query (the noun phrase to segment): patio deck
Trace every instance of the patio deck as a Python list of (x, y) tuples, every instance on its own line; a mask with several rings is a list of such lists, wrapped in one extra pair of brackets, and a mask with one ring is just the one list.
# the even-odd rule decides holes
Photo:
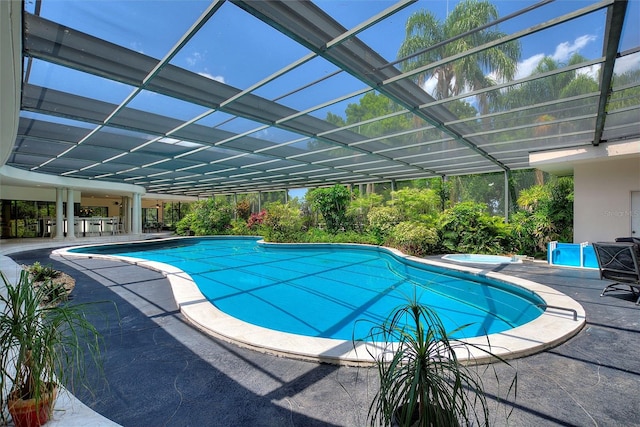
[[(77, 301), (113, 301), (115, 306), (103, 305), (107, 318), (96, 319), (106, 341), (103, 378), (95, 378), (94, 396), (82, 391), (75, 392), (90, 408), (122, 426), (196, 425), (207, 426), (364, 426), (369, 402), (375, 392), (377, 381), (375, 371), (367, 368), (341, 367), (275, 357), (222, 342), (203, 334), (188, 324), (177, 309), (167, 280), (159, 273), (121, 262), (92, 259), (70, 261), (50, 258), (51, 247), (64, 244), (52, 242), (38, 245), (8, 245), (3, 242), (0, 253), (7, 254), (19, 264), (48, 263), (76, 278), (74, 297)], [(481, 267), (539, 282), (565, 293), (583, 305), (587, 314), (587, 325), (574, 338), (556, 347), (535, 355), (511, 361), (518, 371), (517, 398), (498, 404), (493, 398), (506, 394), (509, 370), (495, 364), (502, 381), (498, 386), (491, 372), (485, 376), (485, 385), (494, 406), (492, 425), (529, 426), (637, 426), (640, 422), (640, 363), (640, 314), (629, 293), (599, 297), (604, 284), (596, 271), (551, 267), (542, 262)], [(505, 413), (513, 410), (507, 421)]]

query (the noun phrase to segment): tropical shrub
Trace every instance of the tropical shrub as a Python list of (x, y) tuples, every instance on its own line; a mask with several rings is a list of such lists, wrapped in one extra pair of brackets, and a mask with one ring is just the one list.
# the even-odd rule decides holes
[(306, 194), (306, 199), (314, 210), (318, 211), (323, 216), (328, 232), (335, 233), (349, 228), (352, 222), (347, 215), (347, 208), (351, 199), (351, 193), (345, 186), (337, 184), (332, 187), (313, 189)]
[(397, 208), (392, 206), (379, 206), (371, 209), (367, 217), (369, 222), (368, 227), (368, 231), (372, 233), (377, 239), (379, 244), (384, 242), (395, 225), (401, 222), (401, 214)]
[(302, 219), (298, 206), (289, 203), (284, 205), (282, 202), (272, 202), (266, 206), (266, 213), (261, 225), (258, 228), (260, 233), (266, 241), (279, 243), (300, 241), (302, 232)]
[(25, 270), (28, 274), (33, 286), (37, 286), (42, 293), (42, 300), (48, 304), (57, 304), (66, 300), (70, 291), (73, 287), (75, 280), (59, 271), (54, 269), (51, 265), (43, 265), (37, 261), (29, 266), (25, 266)]
[(355, 228), (360, 231), (364, 230), (368, 224), (368, 215), (372, 208), (381, 206), (383, 203), (383, 198), (380, 194), (373, 193), (357, 196), (349, 205), (347, 211), (347, 215), (353, 219)]
[(264, 221), (265, 218), (267, 214), (266, 210), (263, 209), (263, 210), (257, 213), (254, 213), (249, 216), (246, 223), (248, 228), (252, 230), (256, 230)]
[(247, 222), (243, 219), (236, 219), (231, 221), (229, 231), (228, 229), (228, 234), (241, 236), (242, 235), (249, 235), (253, 234), (251, 229), (247, 226)]
[(28, 273), (34, 282), (43, 282), (49, 279), (52, 279), (60, 276), (61, 272), (56, 270), (50, 265), (43, 265), (37, 261), (27, 268)]
[(236, 204), (236, 212), (237, 218), (242, 219), (246, 222), (247, 222), (250, 216), (251, 212), (251, 206), (249, 200), (245, 199), (240, 201)]
[(438, 246), (438, 233), (434, 228), (430, 228), (423, 224), (413, 221), (404, 221), (392, 228), (388, 240), (388, 245), (398, 249), (407, 254), (417, 256), (423, 256), (434, 252)]
[(520, 252), (536, 256), (543, 256), (546, 252), (547, 243), (552, 241), (573, 242), (573, 178), (564, 177), (543, 185), (538, 185), (522, 191), (518, 200), (518, 205), (521, 210), (512, 216), (512, 235), (518, 246)]
[(207, 235), (226, 234), (229, 232), (232, 218), (233, 209), (229, 203), (223, 198), (211, 198), (199, 201), (194, 203), (191, 210), (183, 219), (179, 221), (176, 227), (176, 233), (182, 235), (191, 234), (199, 236)]
[(428, 225), (434, 225), (437, 217), (440, 211), (441, 202), (439, 194), (434, 190), (429, 189), (405, 188), (391, 193), (393, 199), (387, 203), (398, 209), (403, 221), (418, 221), (426, 223)]
[(374, 245), (378, 244), (376, 237), (371, 234), (359, 232), (354, 230), (350, 230), (334, 234), (327, 231), (316, 228), (312, 228), (305, 233), (300, 235), (300, 242), (309, 243), (350, 243), (369, 244)]
[(445, 251), (463, 253), (480, 253), (493, 254), (508, 253), (513, 251), (509, 225), (505, 223), (502, 217), (488, 215), (486, 205), (473, 202), (462, 202), (444, 211), (440, 218), (439, 228), (441, 236), (441, 245)]

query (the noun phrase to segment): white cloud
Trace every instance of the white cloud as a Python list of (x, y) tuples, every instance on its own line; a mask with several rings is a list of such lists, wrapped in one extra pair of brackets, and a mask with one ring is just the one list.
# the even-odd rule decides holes
[(624, 57), (619, 58), (616, 60), (615, 73), (618, 74), (623, 74), (626, 72), (640, 69), (640, 55), (636, 54), (632, 54)]
[(565, 42), (561, 43), (556, 46), (556, 50), (552, 56), (553, 59), (560, 62), (566, 62), (573, 54), (578, 52), (588, 44), (591, 42), (596, 40), (596, 36), (590, 35), (584, 35), (577, 38), (573, 43)]
[(591, 66), (582, 68), (576, 70), (576, 73), (580, 75), (586, 75), (597, 81), (598, 80), (600, 68), (601, 68), (599, 64), (596, 64)]
[(215, 76), (209, 73), (205, 72), (199, 72), (198, 74), (204, 77), (223, 83), (225, 83), (225, 80), (224, 76)]
[(199, 52), (193, 52), (191, 55), (186, 58), (187, 65), (190, 67), (193, 67), (203, 59), (203, 55)]
[(523, 61), (518, 63), (515, 79), (518, 79), (526, 77), (530, 75), (544, 57), (546, 55), (539, 53), (528, 58)]
[[(555, 47), (555, 51), (552, 55), (548, 55), (544, 53), (538, 53), (531, 56), (518, 63), (517, 72), (515, 78), (518, 79), (529, 76), (545, 56), (550, 56), (554, 60), (561, 63), (567, 62), (571, 56), (584, 48), (590, 43), (596, 40), (596, 36), (590, 35), (583, 35), (570, 42), (566, 41), (559, 44)], [(582, 71), (586, 74), (591, 75), (599, 69), (596, 67)]]
[(433, 76), (428, 79), (428, 80), (424, 82), (422, 87), (424, 91), (433, 96), (435, 95), (435, 91), (438, 81), (437, 77), (434, 74)]

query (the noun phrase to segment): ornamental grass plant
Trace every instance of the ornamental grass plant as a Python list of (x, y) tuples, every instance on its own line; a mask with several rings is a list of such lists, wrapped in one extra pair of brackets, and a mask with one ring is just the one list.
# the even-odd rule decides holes
[[(371, 344), (365, 346), (375, 361), (379, 382), (379, 387), (369, 407), (368, 415), (372, 426), (428, 427), (465, 426), (469, 425), (486, 426), (490, 425), (491, 416), (482, 378), (483, 372), (491, 370), (490, 365), (479, 366), (467, 361), (460, 361), (458, 354), (470, 354), (469, 349), (480, 350), (497, 362), (509, 365), (506, 361), (491, 353), (490, 349), (450, 338), (466, 326), (460, 327), (453, 331), (446, 331), (442, 321), (433, 309), (420, 303), (415, 298), (394, 310), (385, 321), (372, 327), (364, 341)], [(517, 377), (515, 373), (508, 388), (508, 394), (515, 394)]]
[(96, 367), (100, 368), (101, 339), (97, 330), (85, 317), (86, 304), (74, 304), (69, 301), (50, 303), (49, 286), (34, 286), (34, 282), (27, 271), (22, 270), (17, 283), (10, 282), (4, 274), (0, 272), (1, 279), (0, 300), (0, 402), (2, 409), (0, 421), (7, 423), (9, 410), (17, 426), (16, 414), (11, 410), (20, 405), (16, 402), (31, 400), (37, 411), (50, 415), (54, 402), (55, 390), (61, 384), (71, 384), (75, 381), (83, 381), (87, 361), (92, 361)]

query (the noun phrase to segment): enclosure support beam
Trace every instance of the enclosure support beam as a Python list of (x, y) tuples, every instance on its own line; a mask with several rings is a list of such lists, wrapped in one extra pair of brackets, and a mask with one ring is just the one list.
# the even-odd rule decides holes
[(621, 37), (622, 30), (627, 7), (627, 0), (617, 0), (608, 8), (605, 34), (606, 38), (603, 45), (605, 59), (600, 76), (600, 94), (593, 145), (598, 146), (601, 141), (604, 129), (606, 117), (606, 108), (611, 90), (611, 86), (616, 58)]

